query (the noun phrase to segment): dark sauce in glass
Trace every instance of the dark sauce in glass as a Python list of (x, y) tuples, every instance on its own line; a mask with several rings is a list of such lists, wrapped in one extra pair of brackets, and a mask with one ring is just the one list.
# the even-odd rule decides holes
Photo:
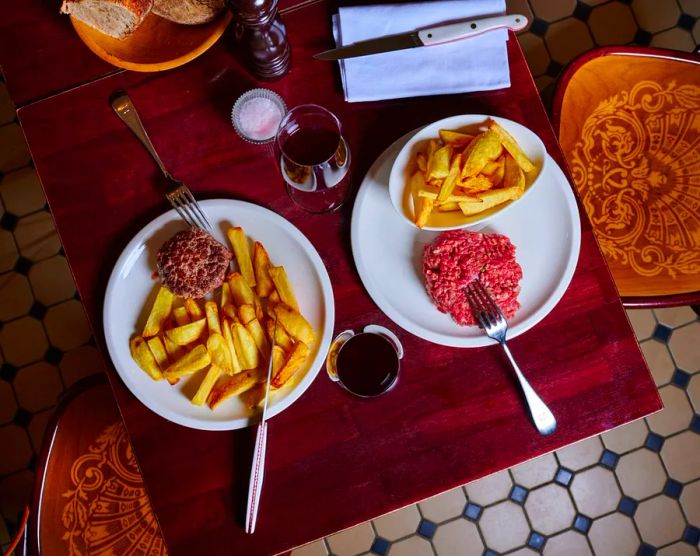
[(370, 397), (378, 395), (390, 389), (396, 380), (399, 368), (399, 360), (395, 349), (391, 342), (383, 336), (372, 333), (361, 333), (352, 337), (343, 344), (337, 356), (336, 365), (336, 371), (341, 382), (348, 390), (360, 396)]

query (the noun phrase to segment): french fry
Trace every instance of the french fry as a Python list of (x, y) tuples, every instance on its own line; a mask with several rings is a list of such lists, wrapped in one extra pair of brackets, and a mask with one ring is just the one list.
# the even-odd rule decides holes
[(281, 303), (273, 307), (274, 314), (278, 320), (278, 325), (282, 325), (287, 333), (293, 338), (306, 344), (311, 345), (314, 339), (314, 332), (312, 327), (308, 321), (298, 312), (291, 308)]
[(278, 346), (286, 352), (290, 350), (293, 345), (293, 342), (282, 326), (277, 326), (275, 333), (275, 324), (273, 319), (269, 319), (265, 321), (265, 326), (269, 340), (276, 346)]
[(448, 143), (456, 144), (459, 146), (464, 146), (470, 142), (474, 137), (473, 135), (463, 133), (451, 130), (443, 129), (439, 129), (439, 135), (443, 142)]
[(197, 391), (191, 400), (194, 405), (204, 405), (209, 395), (217, 381), (223, 372), (222, 369), (215, 364), (212, 364), (203, 379)]
[(148, 346), (156, 361), (159, 367), (162, 369), (166, 368), (168, 364), (168, 356), (164, 344), (159, 336), (155, 336), (148, 339), (147, 342)]
[(448, 176), (446, 177), (441, 186), (437, 199), (438, 202), (444, 202), (454, 189), (460, 176), (461, 162), (461, 155), (458, 154), (453, 158)]
[(185, 306), (181, 306), (173, 309), (173, 314), (175, 321), (178, 326), (182, 326), (190, 322), (190, 317)]
[[(162, 340), (169, 358), (169, 360), (174, 361), (180, 358), (185, 353), (184, 349), (176, 344), (165, 335), (163, 335)], [(179, 378), (167, 378), (166, 376), (166, 380), (172, 385), (179, 383)]]
[[(272, 377), (276, 376), (277, 374), (283, 367), (287, 358), (285, 351), (282, 347), (276, 345), (272, 347), (271, 353), (271, 357), (273, 362), (272, 371)], [(273, 384), (270, 385), (273, 386)]]
[(479, 135), (472, 141), (469, 144), (464, 151), (463, 156), (464, 164), (461, 174), (462, 179), (475, 176), (481, 172), (484, 167), (489, 161), (494, 160), (499, 157), (503, 150), (500, 136), (492, 131), (487, 131)]
[(143, 332), (143, 338), (155, 336), (161, 331), (166, 320), (170, 315), (174, 297), (172, 293), (166, 288), (161, 286), (156, 296), (155, 300), (148, 317)]
[(205, 368), (211, 364), (211, 358), (205, 346), (200, 344), (173, 363), (163, 373), (164, 377), (179, 378), (191, 374)]
[[(462, 202), (472, 202), (477, 203), (482, 202), (480, 198), (476, 195), (464, 195), (454, 194), (449, 196), (445, 199), (445, 203)], [(438, 195), (432, 191), (423, 190), (418, 193), (418, 197), (432, 200), (436, 200)]]
[(275, 374), (270, 384), (276, 388), (281, 388), (300, 368), (308, 356), (310, 350), (306, 344), (302, 342), (299, 342), (295, 344), (294, 348), (281, 369)]
[(293, 308), (297, 311), (299, 311), (298, 303), (285, 269), (283, 266), (277, 266), (275, 267), (270, 267), (269, 272), (271, 278), (282, 302)]
[(437, 210), (441, 212), (449, 212), (458, 211), (460, 210), (458, 205), (457, 202), (446, 202), (439, 205), (438, 204)]
[(506, 188), (496, 189), (477, 194), (481, 200), (481, 203), (465, 202), (459, 202), (458, 204), (463, 214), (467, 216), (479, 213), (483, 211), (494, 207), (507, 201), (516, 199), (520, 197), (521, 193), (517, 186)]
[(270, 293), (274, 290), (274, 285), (269, 274), (269, 268), (271, 265), (268, 253), (260, 242), (255, 241), (253, 252), (253, 263), (256, 282), (256, 292), (259, 297), (263, 298), (268, 297)]
[(207, 319), (203, 318), (188, 324), (167, 330), (164, 336), (179, 346), (184, 346), (193, 342), (200, 338), (205, 329)]
[(227, 235), (233, 249), (239, 269), (249, 287), (255, 287), (256, 281), (248, 245), (248, 241), (242, 228), (238, 227), (234, 227), (227, 230)]
[(505, 158), (505, 164), (503, 176), (503, 188), (516, 187), (521, 193), (524, 193), (525, 187), (525, 177), (523, 171), (514, 158), (507, 156)]
[(204, 317), (204, 313), (198, 303), (194, 299), (186, 298), (184, 304), (185, 308), (190, 316), (190, 321), (195, 321), (200, 319)]
[(424, 175), (427, 171), (427, 158), (425, 154), (423, 153), (418, 153), (416, 156), (416, 164), (420, 172)]
[(243, 325), (247, 325), (251, 321), (257, 318), (256, 312), (254, 306), (249, 304), (244, 304), (239, 307), (238, 312), (240, 321)]
[(232, 336), (236, 352), (239, 358), (239, 361), (243, 370), (254, 369), (259, 365), (259, 353), (258, 348), (253, 338), (248, 330), (241, 323), (233, 323), (231, 327)]
[(135, 336), (130, 341), (130, 349), (132, 357), (143, 371), (145, 371), (153, 380), (161, 380), (163, 375), (154, 356), (143, 337)]
[(416, 216), (416, 227), (422, 228), (426, 225), (428, 217), (429, 217), (432, 210), (435, 202), (433, 199), (425, 198), (421, 198)]
[(222, 329), (224, 338), (231, 357), (231, 369), (233, 374), (239, 373), (242, 369), (236, 350), (231, 329), (231, 324), (228, 320), (224, 320), (222, 324)]
[(448, 176), (450, 169), (450, 161), (452, 154), (452, 146), (448, 144), (438, 149), (432, 156), (428, 158), (426, 178), (427, 180), (434, 179), (440, 179), (445, 178)]
[(242, 274), (238, 272), (234, 272), (228, 276), (228, 282), (230, 287), (233, 300), (236, 306), (239, 306), (245, 304), (254, 304), (255, 300), (255, 296), (253, 291), (246, 281)]
[(472, 194), (492, 189), (494, 186), (494, 182), (488, 177), (482, 174), (464, 179), (459, 181), (459, 188), (467, 194)]
[(230, 375), (234, 374), (232, 359), (226, 341), (222, 335), (218, 333), (211, 333), (206, 342), (206, 347), (211, 359), (212, 363), (217, 366), (225, 372)]
[(242, 397), (245, 404), (249, 411), (257, 407), (263, 402), (266, 390), (266, 386), (265, 382), (256, 384), (244, 393)]
[(233, 322), (238, 322), (238, 315), (235, 307), (231, 304), (227, 304), (222, 307), (222, 313), (227, 317)]
[(279, 295), (276, 291), (273, 291), (268, 297), (268, 302), (272, 303), (273, 304), (278, 303), (281, 301)]
[(218, 308), (217, 304), (213, 301), (206, 301), (205, 304), (205, 311), (209, 334), (221, 334), (221, 328), (220, 324)]
[(220, 305), (222, 308), (231, 303), (231, 299), (232, 299), (230, 287), (228, 283), (224, 282), (222, 285)]
[(208, 405), (213, 410), (222, 402), (234, 396), (236, 396), (248, 390), (257, 384), (259, 378), (256, 372), (252, 371), (244, 371), (231, 377), (228, 377), (215, 386), (211, 391), (208, 398)]
[(270, 356), (270, 345), (261, 325), (259, 319), (255, 318), (249, 321), (245, 326), (252, 337), (261, 355), (266, 359)]
[(496, 134), (503, 146), (514, 159), (522, 170), (527, 173), (535, 169), (535, 167), (513, 137), (503, 128), (499, 124), (493, 120), (489, 120), (487, 124), (490, 130)]

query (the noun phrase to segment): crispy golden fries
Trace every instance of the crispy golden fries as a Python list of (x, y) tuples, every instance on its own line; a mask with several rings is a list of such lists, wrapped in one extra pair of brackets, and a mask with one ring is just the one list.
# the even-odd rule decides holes
[(256, 291), (259, 297), (263, 298), (268, 297), (275, 287), (269, 274), (270, 260), (267, 252), (262, 244), (256, 241), (254, 244), (253, 257), (253, 263), (256, 282)]
[(203, 345), (197, 345), (197, 346), (166, 368), (163, 374), (165, 377), (178, 378), (192, 374), (210, 365), (211, 359), (206, 347)]
[(185, 325), (170, 329), (165, 332), (165, 337), (169, 339), (174, 343), (180, 346), (184, 346), (193, 342), (200, 338), (205, 329), (207, 319), (203, 318)]
[[(526, 174), (535, 168), (512, 136), (493, 120), (487, 120), (487, 129), (476, 135), (472, 135), (456, 130), (439, 129), (440, 140), (431, 139), (424, 150), (415, 154), (415, 167), (408, 184), (413, 200), (415, 225), (421, 228), (429, 224), (433, 213), (460, 212), (465, 216), (473, 216), (509, 201), (516, 200), (525, 192)], [(277, 287), (280, 297), (287, 305), (291, 305)]]
[(269, 267), (269, 274), (274, 284), (276, 290), (282, 302), (298, 311), (299, 309), (298, 303), (292, 287), (284, 267), (278, 266), (280, 267)]
[(297, 342), (289, 357), (282, 367), (273, 377), (271, 381), (271, 386), (278, 388), (282, 387), (299, 369), (309, 354), (309, 348), (304, 342)]
[(174, 296), (167, 288), (161, 286), (157, 294), (143, 331), (143, 337), (146, 338), (156, 336), (160, 331), (171, 312)]
[(163, 378), (163, 374), (153, 354), (149, 348), (145, 340), (139, 336), (134, 336), (130, 341), (130, 349), (132, 357), (137, 363), (141, 369), (145, 371), (153, 380), (160, 380)]
[(233, 248), (234, 254), (240, 271), (249, 287), (255, 287), (256, 281), (248, 245), (248, 241), (242, 228), (238, 227), (227, 229), (227, 236)]
[[(207, 405), (213, 409), (233, 396), (241, 396), (241, 401), (251, 410), (260, 405), (264, 397), (268, 365), (272, 362), (271, 388), (278, 389), (294, 383), (308, 358), (315, 339), (315, 333), (309, 322), (301, 315), (297, 299), (285, 268), (273, 265), (262, 243), (253, 242), (252, 259), (248, 250), (248, 239), (241, 228), (232, 228), (227, 232), (238, 263), (238, 271), (230, 274), (220, 290), (209, 300), (177, 299), (165, 288), (159, 288), (144, 331), (130, 340), (130, 349), (135, 362), (156, 381), (164, 378), (172, 384), (189, 375), (198, 374), (199, 385), (191, 400), (194, 405)], [(427, 184), (423, 173), (420, 184), (432, 192), (431, 204), (440, 192), (440, 185)], [(444, 136), (448, 138), (456, 150), (469, 136), (448, 134)], [(476, 199), (460, 192), (456, 199)], [(436, 140), (432, 152), (438, 151), (441, 147)], [(460, 208), (454, 200), (455, 210)]]

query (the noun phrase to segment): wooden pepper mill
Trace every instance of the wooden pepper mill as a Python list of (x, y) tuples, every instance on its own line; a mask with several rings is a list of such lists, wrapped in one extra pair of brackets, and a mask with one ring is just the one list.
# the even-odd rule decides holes
[(286, 29), (278, 13), (277, 0), (230, 0), (230, 7), (234, 14), (236, 25), (235, 32), (240, 50), (249, 68), (256, 77), (263, 80), (275, 80), (280, 78), (288, 72), (290, 67), (290, 50), (286, 35)]

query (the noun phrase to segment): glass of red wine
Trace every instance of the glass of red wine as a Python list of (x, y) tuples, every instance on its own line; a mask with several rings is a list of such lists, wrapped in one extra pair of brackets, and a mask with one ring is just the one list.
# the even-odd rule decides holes
[(332, 380), (338, 383), (351, 393), (364, 398), (376, 397), (390, 390), (397, 383), (400, 366), (400, 361), (403, 357), (403, 348), (397, 336), (385, 327), (377, 325), (368, 325), (359, 333), (349, 330), (340, 333), (333, 341), (326, 360), (327, 373)]
[(293, 107), (284, 117), (280, 123), (275, 140), (275, 154), (289, 195), (294, 202), (309, 212), (320, 213), (333, 210), (341, 205), (345, 199), (350, 183), (350, 150), (343, 136), (340, 122), (334, 114), (319, 105), (307, 104)]

